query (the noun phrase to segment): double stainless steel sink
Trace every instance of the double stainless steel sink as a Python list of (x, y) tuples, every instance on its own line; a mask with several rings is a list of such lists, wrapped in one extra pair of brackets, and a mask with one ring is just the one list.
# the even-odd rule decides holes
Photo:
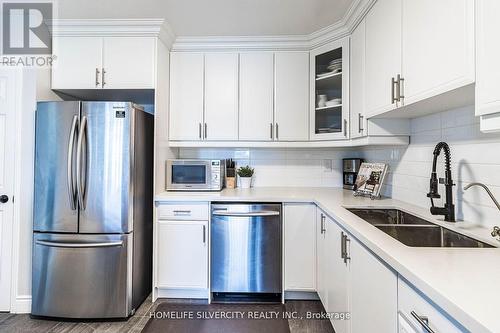
[(396, 209), (364, 208), (346, 208), (351, 212), (367, 222), (404, 244), (411, 247), (434, 247), (457, 248), (492, 248), (493, 246), (445, 228), (400, 210)]

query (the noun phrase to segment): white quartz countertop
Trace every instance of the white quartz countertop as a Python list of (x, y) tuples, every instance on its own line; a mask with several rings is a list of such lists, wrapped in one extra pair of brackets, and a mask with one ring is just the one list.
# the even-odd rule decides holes
[(241, 201), (299, 203), (311, 202), (316, 204), (377, 256), (425, 294), (471, 332), (500, 332), (500, 321), (498, 317), (500, 310), (500, 297), (498, 293), (500, 285), (500, 248), (419, 248), (406, 246), (348, 211), (345, 207), (395, 207), (450, 229), (500, 247), (499, 243), (489, 235), (490, 229), (480, 225), (465, 221), (454, 223), (445, 222), (431, 215), (427, 209), (392, 199), (372, 200), (368, 198), (354, 197), (351, 191), (346, 191), (339, 188), (272, 188), (226, 189), (220, 192), (163, 192), (155, 197), (156, 203), (196, 201)]

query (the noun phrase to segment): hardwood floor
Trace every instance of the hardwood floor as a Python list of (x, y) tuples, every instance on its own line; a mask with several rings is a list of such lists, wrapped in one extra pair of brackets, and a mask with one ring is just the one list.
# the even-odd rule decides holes
[[(177, 303), (205, 303), (205, 301), (193, 300), (183, 300), (163, 299), (157, 300), (154, 304), (149, 297), (139, 308), (134, 315), (125, 321), (76, 322), (46, 320), (32, 319), (28, 314), (20, 314), (0, 313), (0, 333), (34, 333), (94, 333), (98, 332), (115, 333), (127, 333), (131, 332), (136, 333), (141, 332), (144, 327), (150, 318), (150, 312), (155, 310), (158, 305), (164, 302)], [(309, 320), (289, 319), (290, 333), (333, 333), (334, 331), (329, 321), (321, 320)], [(319, 301), (286, 301), (285, 306), (287, 311), (296, 311), (299, 313), (305, 313), (306, 311), (317, 312), (325, 311)]]

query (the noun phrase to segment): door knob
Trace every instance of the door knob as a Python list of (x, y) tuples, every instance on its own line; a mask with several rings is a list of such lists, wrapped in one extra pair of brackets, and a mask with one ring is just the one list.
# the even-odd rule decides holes
[(9, 199), (10, 198), (6, 195), (0, 195), (0, 203), (7, 203)]

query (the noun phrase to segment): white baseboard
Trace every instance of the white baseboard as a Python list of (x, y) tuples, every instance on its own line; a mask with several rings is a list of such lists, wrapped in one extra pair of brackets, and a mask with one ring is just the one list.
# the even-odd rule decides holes
[(21, 296), (17, 296), (11, 308), (11, 313), (23, 314), (30, 313), (31, 313), (31, 303), (32, 299), (31, 295), (19, 295)]

